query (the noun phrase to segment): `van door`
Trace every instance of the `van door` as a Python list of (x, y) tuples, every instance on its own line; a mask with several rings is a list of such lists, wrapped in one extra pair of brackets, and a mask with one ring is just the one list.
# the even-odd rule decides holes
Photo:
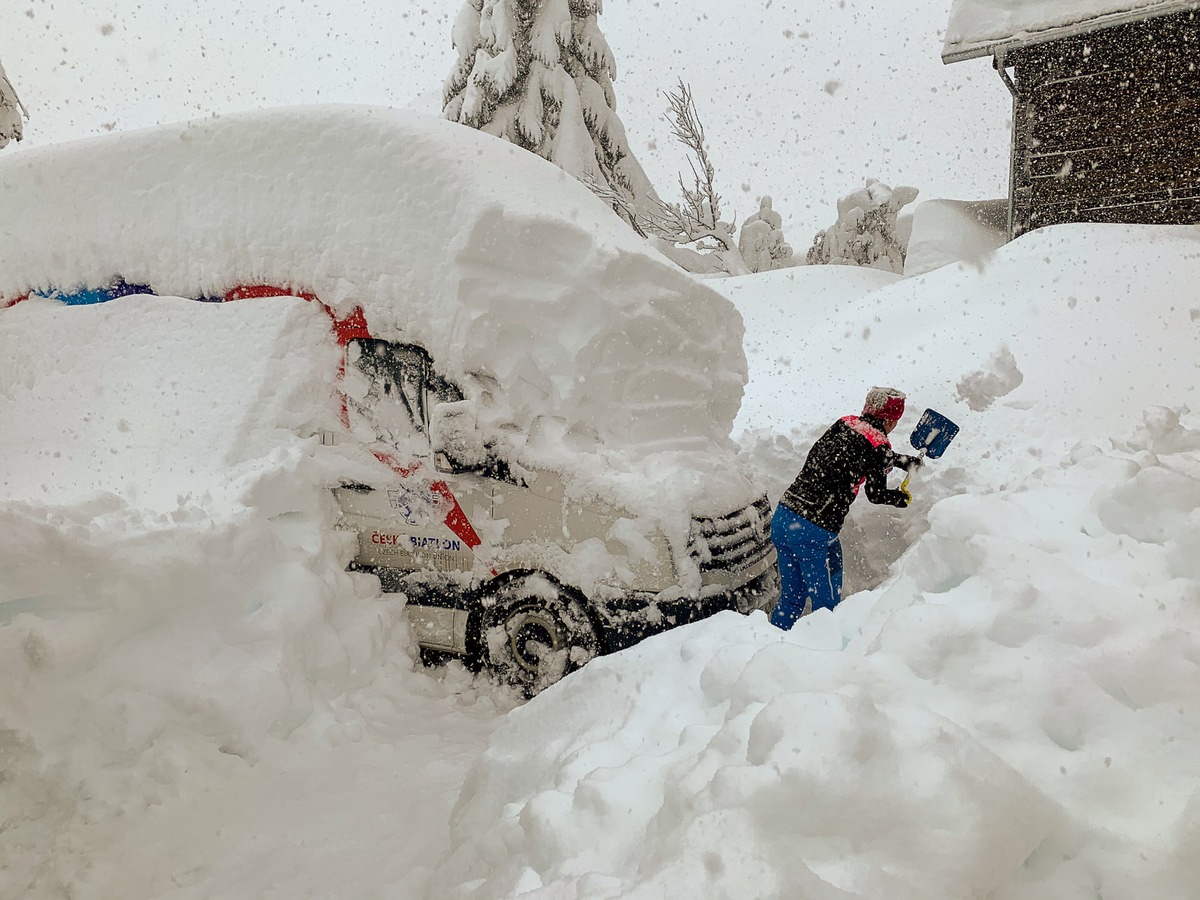
[(450, 572), (471, 570), (479, 538), (470, 522), (471, 515), (490, 514), (490, 499), (484, 509), (463, 510), (456, 493), (457, 485), (446, 474), (437, 472), (432, 462), (429, 434), (431, 363), (428, 354), (420, 347), (374, 339), (356, 339), (347, 345), (345, 388), (350, 429), (392, 472), (392, 476), (376, 484), (347, 486), (336, 492), (346, 522), (358, 532), (359, 551), (355, 561), (360, 566), (408, 571), (427, 570)]

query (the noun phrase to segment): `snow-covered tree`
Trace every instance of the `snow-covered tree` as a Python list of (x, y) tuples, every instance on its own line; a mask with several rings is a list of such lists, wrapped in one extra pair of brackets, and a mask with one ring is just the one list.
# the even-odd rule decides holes
[(504, 138), (547, 159), (604, 195), (611, 192), (616, 210), (639, 209), (658, 200), (652, 186), (630, 149), (625, 130), (617, 114), (613, 81), (616, 69), (613, 55), (597, 23), (603, 0), (465, 0), (453, 29), (453, 43), (459, 57), (444, 87), (444, 115), (449, 119)]
[(739, 237), (739, 248), (745, 263), (751, 272), (760, 272), (794, 265), (793, 248), (784, 241), (781, 216), (773, 210), (771, 197), (765, 195), (760, 202), (760, 209), (744, 221)]
[(683, 203), (667, 203), (660, 200), (638, 216), (637, 224), (663, 254), (683, 268), (694, 273), (725, 273), (738, 276), (788, 265), (793, 250), (783, 241), (781, 218), (772, 210), (770, 197), (763, 198), (759, 212), (747, 218), (739, 240), (736, 223), (721, 219), (721, 198), (715, 187), (715, 170), (708, 153), (704, 131), (689, 87), (681, 80), (676, 91), (665, 92), (669, 106), (666, 118), (671, 123), (673, 136), (687, 148), (693, 177), (691, 187), (680, 177), (679, 182)]
[(667, 120), (671, 123), (673, 136), (688, 149), (694, 184), (689, 188), (681, 175), (678, 183), (684, 199), (682, 203), (668, 203), (660, 200), (638, 211), (635, 227), (650, 238), (662, 253), (686, 270), (698, 273), (724, 272), (733, 275), (749, 274), (736, 239), (736, 224), (721, 220), (720, 197), (715, 188), (715, 169), (708, 155), (704, 132), (689, 87), (680, 79), (677, 92), (666, 92), (669, 106)]
[(12, 140), (20, 141), (23, 136), (23, 125), (22, 116), (27, 117), (28, 114), (18, 97), (1, 64), (0, 66), (0, 148), (4, 147)]
[(918, 190), (911, 187), (892, 188), (878, 180), (868, 178), (864, 187), (849, 194), (838, 201), (838, 217), (833, 226), (817, 234), (807, 256), (808, 264), (836, 264), (872, 267), (899, 274), (903, 272), (906, 247), (898, 232), (897, 220), (900, 210), (916, 198)]

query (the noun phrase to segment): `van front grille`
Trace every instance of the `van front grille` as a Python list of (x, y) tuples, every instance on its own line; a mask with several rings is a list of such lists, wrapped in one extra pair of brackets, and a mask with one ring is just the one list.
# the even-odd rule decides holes
[(765, 494), (752, 505), (725, 516), (712, 518), (698, 517), (693, 519), (689, 536), (688, 553), (702, 571), (715, 570), (737, 570), (747, 568), (760, 560), (770, 552), (771, 507)]

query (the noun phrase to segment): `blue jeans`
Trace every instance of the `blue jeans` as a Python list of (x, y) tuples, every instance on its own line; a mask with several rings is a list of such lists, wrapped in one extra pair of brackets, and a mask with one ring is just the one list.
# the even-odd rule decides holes
[(812, 610), (834, 608), (841, 599), (843, 564), (842, 549), (837, 535), (810, 522), (785, 506), (779, 505), (774, 512), (770, 535), (777, 551), (782, 585), (781, 596), (770, 617), (771, 623), (785, 630), (790, 629), (804, 612), (807, 603), (811, 601)]

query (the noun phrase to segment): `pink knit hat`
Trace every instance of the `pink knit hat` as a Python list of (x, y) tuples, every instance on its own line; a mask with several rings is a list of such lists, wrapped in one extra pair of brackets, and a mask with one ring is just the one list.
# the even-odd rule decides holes
[(896, 422), (904, 415), (906, 395), (897, 389), (876, 386), (871, 388), (866, 397), (862, 413), (864, 415), (872, 415), (887, 421)]

